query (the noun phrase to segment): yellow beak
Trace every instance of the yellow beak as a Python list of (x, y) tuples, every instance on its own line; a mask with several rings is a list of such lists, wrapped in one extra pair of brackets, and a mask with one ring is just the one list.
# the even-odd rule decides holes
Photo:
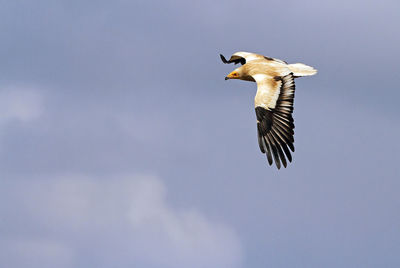
[(238, 78), (238, 73), (235, 71), (234, 71), (230, 73), (225, 77), (225, 80)]

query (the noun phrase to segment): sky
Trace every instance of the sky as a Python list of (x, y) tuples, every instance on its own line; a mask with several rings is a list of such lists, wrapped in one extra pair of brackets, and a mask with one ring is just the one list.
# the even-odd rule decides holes
[[(0, 0), (0, 267), (76, 268), (97, 267), (173, 268), (349, 267), (400, 267), (400, 166), (400, 148), (399, 91), (400, 3), (394, 0), (372, 1), (319, 1), (313, 0), (293, 1), (132, 1), (124, 0), (108, 1)], [(294, 161), (285, 169), (270, 167), (258, 148), (254, 107), (255, 83), (223, 79), (234, 67), (220, 62), (219, 52), (228, 57), (236, 51), (251, 51), (293, 63), (302, 62), (318, 69), (317, 76), (296, 79)]]

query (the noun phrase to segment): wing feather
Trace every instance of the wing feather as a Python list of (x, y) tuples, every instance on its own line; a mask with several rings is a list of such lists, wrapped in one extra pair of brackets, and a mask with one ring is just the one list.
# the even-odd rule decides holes
[(277, 146), (274, 142), (273, 137), (272, 139), (271, 133), (268, 133), (267, 136), (270, 147), (271, 145), (273, 155), (275, 162), (276, 165), (279, 170), (280, 168), (281, 167), (278, 153)]
[(246, 59), (243, 57), (236, 56), (232, 56), (229, 60), (225, 60), (227, 59), (221, 54), (220, 53), (220, 57), (223, 63), (227, 64), (234, 63), (236, 66), (236, 64), (241, 63), (243, 66), (246, 62)]

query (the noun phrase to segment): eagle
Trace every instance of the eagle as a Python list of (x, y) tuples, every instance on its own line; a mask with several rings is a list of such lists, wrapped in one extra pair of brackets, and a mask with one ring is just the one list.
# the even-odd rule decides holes
[(294, 131), (293, 108), (295, 92), (295, 86), (294, 79), (299, 77), (315, 75), (318, 71), (310, 66), (301, 63), (289, 64), (287, 62), (277, 59), (268, 57), (258, 54), (246, 52), (235, 52), (228, 61), (222, 54), (219, 55), (224, 64), (242, 64), (226, 76), (224, 80), (233, 79), (238, 79), (257, 83), (257, 92), (255, 98), (255, 110), (257, 122), (257, 130), (259, 147), (262, 153), (266, 155), (269, 165), (275, 161), (276, 166), (279, 170), (282, 164), (286, 169), (287, 161), (292, 162), (292, 158), (291, 151), (294, 152)]

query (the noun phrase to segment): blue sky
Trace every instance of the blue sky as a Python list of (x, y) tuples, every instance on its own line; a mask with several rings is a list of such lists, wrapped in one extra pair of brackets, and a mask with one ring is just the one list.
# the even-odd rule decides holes
[[(398, 101), (400, 46), (398, 1), (152, 1), (0, 1), (0, 190), (0, 267), (174, 267), (256, 267), (398, 267), (400, 263), (399, 143), (400, 127)], [(251, 51), (292, 62), (303, 62), (320, 70), (316, 76), (296, 80), (294, 161), (285, 170), (269, 167), (257, 144), (254, 108), (255, 84), (241, 81), (223, 81), (233, 67), (221, 63), (218, 53), (228, 56), (237, 51)]]

